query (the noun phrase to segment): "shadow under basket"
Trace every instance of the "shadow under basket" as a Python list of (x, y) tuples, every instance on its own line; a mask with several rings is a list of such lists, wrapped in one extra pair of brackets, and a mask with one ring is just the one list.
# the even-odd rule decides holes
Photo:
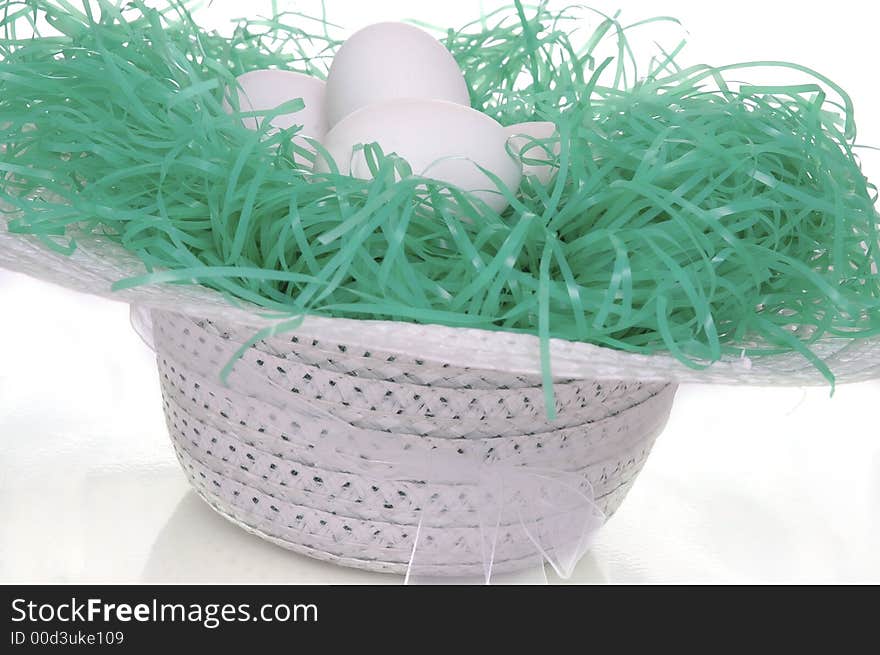
[[(153, 310), (152, 337), (158, 360), (167, 425), (177, 455), (193, 487), (215, 510), (244, 529), (292, 551), (347, 566), (390, 573), (407, 573), (418, 539), (421, 573), (442, 577), (484, 574), (486, 485), (461, 471), (557, 471), (608, 518), (615, 512), (632, 485), (669, 416), (677, 385), (628, 381), (554, 380), (557, 419), (547, 419), (541, 378), (500, 371), (457, 367), (408, 355), (288, 334), (267, 338), (244, 350), (224, 384), (219, 373), (254, 336), (255, 329)], [(501, 574), (534, 565), (535, 542), (523, 528), (523, 506), (530, 522), (548, 521), (557, 508), (543, 496), (499, 511), (490, 570)], [(530, 489), (542, 496), (541, 484)]]

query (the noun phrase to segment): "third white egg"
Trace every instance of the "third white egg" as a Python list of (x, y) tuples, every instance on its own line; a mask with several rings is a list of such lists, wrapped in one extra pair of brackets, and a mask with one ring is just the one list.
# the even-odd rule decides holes
[[(468, 107), (445, 101), (412, 99), (390, 101), (365, 107), (347, 116), (328, 132), (323, 143), (341, 173), (366, 178), (369, 174), (362, 150), (357, 151), (357, 145), (378, 143), (385, 154), (397, 154), (410, 164), (414, 174), (442, 181), (472, 192), (496, 211), (501, 212), (508, 204), (495, 183), (481, 168), (491, 171), (512, 193), (516, 193), (522, 176), (521, 165), (506, 151), (509, 132), (492, 118)], [(325, 161), (318, 166), (324, 171), (329, 170)]]

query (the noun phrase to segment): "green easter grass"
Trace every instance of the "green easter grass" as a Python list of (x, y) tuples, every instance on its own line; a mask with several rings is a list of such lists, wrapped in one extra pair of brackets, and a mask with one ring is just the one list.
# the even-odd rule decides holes
[[(184, 2), (23, 0), (6, 2), (0, 20), (0, 198), (15, 209), (9, 230), (41, 236), (50, 247), (70, 251), (80, 230), (106, 234), (144, 261), (145, 275), (116, 286), (193, 281), (284, 316), (316, 315), (429, 323), (530, 333), (586, 342), (637, 353), (668, 352), (689, 366), (702, 367), (729, 352), (760, 354), (799, 351), (833, 381), (833, 375), (809, 348), (820, 337), (867, 338), (880, 333), (876, 189), (864, 178), (856, 155), (853, 107), (845, 92), (820, 74), (783, 61), (681, 68), (679, 50), (634, 54), (620, 20), (587, 9), (558, 12), (518, 4), (438, 35), (465, 71), (473, 106), (506, 124), (530, 120), (553, 120), (561, 137), (556, 176), (546, 185), (525, 177), (519, 189), (501, 189), (511, 205), (499, 215), (465, 192), (431, 180), (399, 175), (407, 163), (367, 145), (375, 171), (372, 181), (311, 172), (310, 154), (290, 141), (297, 128), (277, 133), (249, 131), (221, 105), (237, 74), (272, 66), (323, 76), (339, 42), (328, 18), (278, 11), (267, 19), (240, 20), (227, 37), (198, 26)], [(768, 66), (809, 82), (769, 87), (732, 83)], [(588, 27), (592, 33), (575, 44), (570, 34)], [(608, 59), (596, 54), (610, 43), (614, 52)], [(295, 101), (274, 111), (284, 114), (298, 107)], [(54, 29), (32, 39), (43, 23)]]

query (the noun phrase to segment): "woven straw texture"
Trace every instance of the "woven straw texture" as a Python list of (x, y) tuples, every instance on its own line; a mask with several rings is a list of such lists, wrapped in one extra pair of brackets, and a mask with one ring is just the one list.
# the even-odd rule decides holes
[[(175, 450), (193, 486), (218, 512), (248, 530), (296, 552), (370, 570), (405, 573), (418, 531), (421, 572), (433, 575), (475, 575), (483, 573), (485, 485), (456, 478), (459, 471), (476, 464), (500, 465), (510, 471), (562, 471), (605, 515), (613, 514), (632, 484), (669, 414), (676, 386), (667, 383), (560, 381), (555, 386), (558, 421), (546, 420), (540, 378), (461, 367), (430, 365), (419, 359), (295, 336), (254, 344), (237, 363), (227, 387), (219, 382), (218, 373), (241, 344), (242, 328), (155, 310), (152, 314), (152, 338), (158, 360), (166, 415)], [(543, 483), (529, 488), (535, 497), (501, 507), (492, 570), (496, 573), (532, 565), (537, 553), (521, 522), (548, 522), (566, 509), (548, 500), (553, 492)], [(362, 462), (393, 462), (391, 473), (362, 466)]]
[[(30, 237), (10, 234), (0, 222), (0, 265), (71, 289), (129, 302), (150, 330), (149, 339), (157, 354), (167, 423), (178, 458), (195, 489), (218, 512), (246, 530), (296, 552), (350, 566), (395, 573), (411, 572), (416, 545), (420, 575), (469, 576), (486, 574), (488, 524), (491, 528), (491, 572), (496, 573), (534, 566), (537, 554), (534, 535), (552, 534), (563, 551), (572, 542), (582, 554), (584, 541), (620, 505), (667, 419), (678, 382), (806, 385), (827, 383), (815, 367), (797, 354), (727, 359), (697, 371), (666, 355), (640, 356), (582, 343), (553, 340), (549, 344), (557, 418), (548, 421), (543, 396), (539, 339), (531, 335), (402, 323), (308, 317), (294, 330), (276, 333), (246, 349), (225, 386), (219, 372), (258, 331), (282, 321), (196, 285), (157, 285), (113, 292), (112, 283), (144, 273), (142, 264), (116, 244), (93, 235), (81, 235), (71, 257), (56, 253)], [(880, 376), (880, 340), (828, 340), (811, 345), (842, 383)], [(484, 480), (484, 468), (515, 493), (505, 496)], [(588, 499), (588, 505), (568, 504), (571, 498)], [(487, 522), (487, 507), (499, 513)]]

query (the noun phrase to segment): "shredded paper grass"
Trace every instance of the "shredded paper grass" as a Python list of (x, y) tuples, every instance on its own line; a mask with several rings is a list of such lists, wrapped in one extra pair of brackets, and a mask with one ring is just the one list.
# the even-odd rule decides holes
[[(729, 352), (767, 353), (799, 351), (832, 378), (809, 344), (822, 337), (863, 338), (880, 334), (876, 190), (863, 176), (856, 153), (853, 107), (846, 93), (823, 75), (786, 62), (682, 66), (681, 47), (642, 53), (630, 46), (630, 25), (590, 10), (513, 6), (437, 34), (464, 70), (473, 106), (506, 125), (532, 120), (555, 122), (560, 137), (555, 175), (546, 185), (527, 175), (518, 189), (500, 188), (510, 203), (500, 215), (471, 194), (432, 180), (404, 174), (406, 163), (369, 145), (373, 179), (313, 172), (314, 153), (290, 139), (298, 129), (250, 131), (222, 105), (238, 74), (262, 68), (288, 69), (323, 77), (339, 41), (332, 18), (280, 11), (267, 18), (241, 19), (225, 34), (200, 28), (185, 2), (29, 0), (4, 2), (0, 23), (0, 200), (10, 207), (8, 230), (40, 236), (50, 248), (70, 251), (83, 230), (107, 235), (144, 261), (144, 276), (118, 282), (119, 289), (160, 282), (198, 283), (273, 312), (428, 323), (533, 333), (642, 353), (668, 352), (689, 365), (702, 366)], [(740, 81), (769, 68), (794, 81), (790, 85), (760, 86)], [(273, 111), (281, 114), (297, 108), (296, 101)]]

